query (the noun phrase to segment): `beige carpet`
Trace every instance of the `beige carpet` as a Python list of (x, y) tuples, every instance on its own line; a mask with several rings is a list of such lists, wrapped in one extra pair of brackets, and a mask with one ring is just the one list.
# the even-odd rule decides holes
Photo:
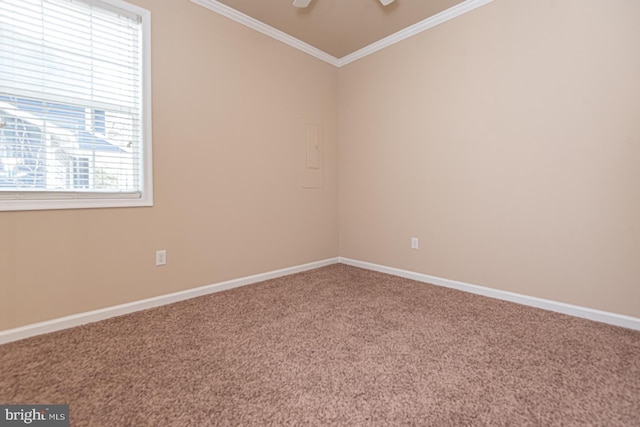
[(0, 403), (69, 403), (72, 425), (120, 426), (293, 425), (484, 425), (534, 426), (564, 425), (640, 426), (640, 332), (628, 330), (342, 265), (335, 265), (6, 345), (0, 347)]

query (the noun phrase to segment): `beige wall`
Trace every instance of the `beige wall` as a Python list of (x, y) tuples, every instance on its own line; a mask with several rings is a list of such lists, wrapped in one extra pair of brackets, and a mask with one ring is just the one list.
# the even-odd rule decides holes
[[(152, 12), (153, 112), (155, 207), (147, 208), (14, 212), (0, 212), (0, 330), (49, 319), (337, 256), (338, 241), (337, 208), (337, 69), (314, 58), (209, 11), (186, 0), (134, 0)], [(300, 184), (300, 157), (299, 119), (301, 115), (315, 119), (323, 125), (324, 189), (302, 190)], [(156, 249), (168, 249), (168, 266), (157, 268), (153, 263)]]
[[(499, 0), (339, 70), (185, 0), (134, 0), (153, 12), (153, 51), (155, 207), (147, 208), (20, 212), (0, 212), (0, 330), (331, 257), (337, 255), (544, 298), (640, 317), (640, 167), (640, 57), (638, 53), (640, 2), (633, 0), (599, 1)], [(323, 125), (324, 189), (301, 190), (300, 116), (311, 118)], [(154, 251), (168, 249), (168, 266), (154, 267)], [(410, 236), (420, 237), (420, 251), (408, 247)], [(340, 176), (338, 172), (338, 132), (340, 137)]]
[[(474, 11), (341, 69), (339, 86), (340, 182), (340, 255), (460, 281), (640, 317), (640, 24), (640, 2), (635, 0), (525, 1), (498, 0)], [(411, 236), (420, 237), (420, 251), (410, 250)]]

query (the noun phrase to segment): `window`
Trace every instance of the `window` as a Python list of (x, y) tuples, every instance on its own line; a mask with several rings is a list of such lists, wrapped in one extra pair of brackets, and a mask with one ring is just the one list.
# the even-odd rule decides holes
[(148, 11), (120, 0), (0, 0), (0, 210), (46, 209), (152, 205), (150, 70), (150, 15)]
[(90, 177), (89, 158), (77, 157), (73, 159), (73, 188), (80, 189), (91, 188), (90, 183)]

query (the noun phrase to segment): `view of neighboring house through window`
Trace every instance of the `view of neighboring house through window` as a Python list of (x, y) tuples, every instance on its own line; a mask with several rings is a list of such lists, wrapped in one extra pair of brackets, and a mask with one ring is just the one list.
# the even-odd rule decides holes
[(151, 205), (149, 72), (149, 12), (119, 0), (0, 0), (0, 210), (52, 208)]

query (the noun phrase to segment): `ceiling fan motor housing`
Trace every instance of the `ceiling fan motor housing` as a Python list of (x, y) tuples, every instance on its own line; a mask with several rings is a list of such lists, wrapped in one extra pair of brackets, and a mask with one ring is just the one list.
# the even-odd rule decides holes
[(294, 7), (303, 8), (307, 7), (310, 4), (311, 0), (294, 0), (293, 5)]
[[(305, 8), (310, 4), (311, 0), (294, 0), (293, 2), (293, 6), (299, 8)], [(382, 5), (386, 6), (392, 3), (395, 0), (379, 0)]]

